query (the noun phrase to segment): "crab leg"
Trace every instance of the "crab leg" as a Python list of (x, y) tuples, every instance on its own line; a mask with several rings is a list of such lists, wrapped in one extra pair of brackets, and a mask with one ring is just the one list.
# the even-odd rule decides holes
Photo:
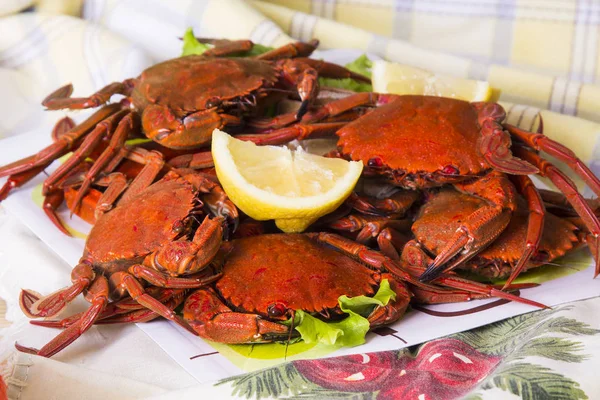
[[(137, 310), (115, 315), (101, 319), (99, 319), (94, 323), (97, 325), (102, 325), (122, 323), (139, 323), (148, 322), (160, 317), (159, 314), (149, 309), (144, 308), (144, 309)], [(170, 302), (164, 305), (169, 308), (175, 308), (179, 305), (174, 303)]]
[(307, 113), (301, 121), (305, 123), (319, 121), (323, 119), (336, 116), (357, 107), (378, 107), (389, 103), (397, 99), (400, 96), (392, 94), (382, 94), (370, 92), (360, 92), (331, 102), (319, 107), (316, 111)]
[[(212, 131), (217, 128), (221, 129), (232, 126), (241, 126), (244, 122), (237, 116), (223, 113), (219, 113), (212, 108), (194, 112), (188, 115), (182, 116), (177, 114), (166, 105), (156, 104), (151, 104), (145, 108), (142, 117), (142, 126), (147, 137), (160, 144), (166, 147), (177, 150), (187, 150), (194, 149), (204, 144), (209, 144)], [(169, 125), (165, 126), (165, 121), (169, 121)]]
[[(553, 210), (553, 214), (561, 216), (564, 214), (567, 216), (574, 216), (576, 213), (571, 204), (564, 193), (538, 188), (537, 188), (546, 207), (551, 207)], [(592, 199), (585, 199), (588, 204), (595, 212), (600, 211), (600, 198), (596, 198)]]
[[(438, 287), (422, 283), (404, 268), (402, 263), (399, 263), (387, 257), (383, 254), (370, 249), (365, 246), (334, 234), (326, 233), (320, 233), (316, 234), (307, 234), (321, 242), (326, 243), (348, 254), (356, 257), (376, 269), (385, 269), (398, 278), (411, 284), (426, 290)], [(540, 303), (517, 296), (497, 289), (492, 286), (475, 282), (449, 275), (444, 274), (435, 279), (435, 283), (439, 283), (452, 288), (469, 291), (478, 294), (502, 298), (541, 308), (548, 308)], [(423, 253), (423, 260), (427, 256)]]
[[(461, 278), (453, 274), (440, 274), (433, 282), (461, 291), (466, 291), (472, 294), (476, 298), (497, 297), (541, 308), (549, 308), (540, 303), (517, 296), (499, 289), (493, 286), (480, 283)], [(403, 249), (402, 256), (400, 264), (403, 268), (409, 270), (411, 274), (418, 275), (423, 271), (431, 260), (418, 243), (414, 241), (410, 241)], [(510, 289), (518, 288), (533, 287), (529, 283), (524, 286), (511, 286)], [(464, 301), (464, 297), (459, 297), (460, 301)]]
[(65, 193), (61, 190), (55, 190), (57, 191), (48, 194), (44, 197), (43, 206), (44, 212), (56, 228), (57, 228), (64, 234), (68, 236), (72, 236), (56, 212), (58, 208), (63, 202), (65, 198)]
[(121, 94), (129, 97), (132, 86), (132, 80), (127, 80), (123, 82), (114, 82), (109, 84), (90, 96), (82, 98), (70, 98), (73, 91), (73, 86), (69, 84), (62, 87), (53, 92), (44, 99), (42, 103), (48, 110), (69, 109), (82, 109), (98, 107), (108, 102), (113, 94)]
[(214, 165), (211, 151), (205, 151), (199, 153), (187, 154), (175, 157), (168, 160), (168, 164), (175, 168), (182, 168), (201, 169), (213, 167)]
[[(105, 324), (126, 323), (133, 323), (148, 322), (161, 316), (159, 314), (149, 309), (143, 308), (144, 309), (139, 309), (128, 312), (105, 317), (96, 321), (96, 324), (101, 325)], [(187, 292), (184, 290), (179, 290), (169, 298), (165, 300), (161, 300), (159, 301), (164, 302), (166, 307), (170, 309), (175, 309), (187, 298), (183, 295)]]
[(145, 307), (157, 313), (166, 319), (176, 323), (196, 336), (197, 333), (191, 328), (187, 322), (180, 317), (171, 309), (147, 293), (139, 281), (133, 276), (125, 272), (117, 272), (111, 276), (111, 280), (114, 280), (117, 286), (121, 287), (127, 291), (132, 298)]
[(91, 306), (77, 322), (70, 326), (39, 350), (33, 348), (25, 347), (15, 343), (15, 347), (20, 351), (45, 357), (50, 357), (66, 347), (89, 329), (100, 316), (102, 312), (108, 303), (108, 297), (109, 289), (108, 282), (104, 276), (98, 276), (92, 283), (88, 289), (88, 294), (91, 298)]
[(51, 160), (50, 162), (28, 170), (8, 176), (6, 183), (0, 189), (0, 202), (7, 198), (10, 192), (14, 189), (20, 187), (31, 180), (41, 172), (45, 170), (52, 162)]
[[(162, 154), (157, 151), (148, 151), (141, 148), (137, 148), (132, 150), (128, 153), (127, 157), (145, 165), (142, 169), (127, 187), (121, 198), (120, 204), (124, 204), (134, 198), (145, 189), (152, 184), (164, 166), (164, 162)], [(105, 208), (106, 203), (103, 203)]]
[(370, 328), (374, 328), (383, 325), (393, 323), (402, 317), (405, 313), (409, 305), (412, 295), (412, 294), (406, 284), (397, 280), (392, 274), (386, 273), (382, 273), (381, 279), (387, 279), (396, 296), (395, 300), (390, 301), (387, 306), (379, 306), (375, 308), (367, 318), (370, 324)]
[(471, 103), (478, 113), (478, 122), (481, 127), (480, 131), (481, 137), (478, 143), (479, 152), (492, 168), (498, 171), (513, 175), (528, 175), (538, 173), (538, 169), (529, 163), (514, 156), (511, 152), (511, 140), (510, 136), (499, 122), (506, 117), (506, 113), (500, 105), (493, 103)]
[(525, 249), (517, 264), (512, 271), (503, 288), (506, 289), (525, 267), (531, 258), (536, 253), (542, 238), (546, 210), (540, 194), (529, 177), (525, 175), (512, 175), (511, 179), (520, 193), (524, 196), (527, 201), (529, 212), (528, 226), (526, 240)]
[[(47, 161), (47, 163), (22, 172), (13, 174), (8, 177), (7, 181), (1, 189), (0, 187), (0, 202), (4, 200), (12, 189), (19, 187), (28, 182), (49, 166), (53, 160)], [(54, 143), (59, 142), (63, 136), (65, 136), (74, 128), (75, 124), (73, 120), (68, 117), (64, 117), (57, 122), (54, 127), (51, 134)], [(62, 231), (64, 227), (57, 225)]]
[(431, 281), (441, 272), (448, 271), (471, 258), (486, 247), (498, 237), (510, 222), (511, 213), (516, 209), (516, 190), (513, 184), (507, 179), (506, 175), (494, 171), (482, 178), (466, 184), (458, 183), (454, 185), (460, 190), (488, 200), (489, 204), (480, 208), (464, 219), (461, 225), (445, 247), (438, 253), (436, 257), (420, 278), (421, 281)]
[(340, 65), (327, 62), (320, 60), (308, 58), (297, 58), (292, 61), (299, 61), (303, 62), (315, 69), (320, 77), (324, 77), (333, 78), (339, 79), (348, 78), (362, 82), (371, 83), (371, 79), (363, 75), (354, 72)]
[(319, 40), (314, 39), (306, 43), (302, 42), (298, 42), (290, 43), (280, 47), (264, 53), (257, 56), (254, 58), (261, 60), (275, 60), (288, 58), (301, 57), (307, 57), (313, 53), (319, 45)]
[(234, 312), (225, 305), (211, 289), (199, 289), (190, 295), (186, 300), (184, 308), (184, 317), (201, 337), (224, 343), (251, 343), (270, 342), (276, 340), (284, 340), (290, 337), (290, 327), (263, 319), (259, 315)]
[(287, 143), (295, 139), (302, 140), (309, 138), (328, 137), (332, 135), (340, 128), (347, 124), (345, 122), (334, 122), (336, 123), (298, 124), (275, 130), (265, 134), (259, 134), (243, 135), (235, 136), (239, 139), (252, 142), (258, 145), (278, 145)]
[(316, 111), (308, 112), (302, 117), (301, 124), (294, 125), (274, 130), (268, 133), (253, 135), (245, 135), (238, 137), (243, 140), (250, 140), (259, 145), (269, 144), (274, 145), (283, 144), (295, 139), (302, 140), (309, 138), (314, 138), (331, 136), (340, 128), (347, 124), (345, 121), (314, 124), (315, 122), (320, 121), (326, 118), (333, 117), (360, 106), (366, 106), (377, 107), (388, 103), (398, 98), (398, 96), (390, 94), (367, 93), (366, 92), (352, 95), (326, 104), (318, 108)]
[(277, 65), (281, 68), (284, 80), (296, 84), (298, 94), (301, 100), (301, 104), (295, 115), (296, 119), (300, 119), (308, 110), (309, 105), (315, 102), (318, 95), (319, 89), (318, 77), (349, 78), (364, 82), (370, 82), (370, 79), (359, 74), (357, 74), (343, 67), (322, 61), (305, 58), (295, 58), (277, 61)]
[(115, 113), (109, 117), (99, 122), (91, 132), (84, 138), (82, 143), (66, 162), (59, 166), (44, 182), (42, 192), (44, 195), (53, 190), (56, 184), (71, 170), (86, 159), (103, 139), (111, 135), (115, 124), (128, 111), (122, 110)]
[(86, 193), (87, 193), (93, 181), (100, 172), (123, 146), (129, 135), (133, 131), (134, 123), (132, 113), (129, 113), (120, 120), (114, 133), (111, 138), (108, 146), (96, 160), (90, 169), (85, 173), (83, 181), (74, 201), (72, 210), (77, 209)]
[[(425, 290), (421, 288), (411, 287), (411, 291), (414, 295), (413, 299), (416, 303), (425, 304), (434, 304), (457, 303), (480, 299), (485, 299), (491, 296), (487, 293), (474, 293), (468, 290), (452, 289), (448, 288), (430, 289)], [(525, 284), (512, 285), (507, 289), (514, 290), (518, 290), (530, 288), (538, 286), (538, 284), (523, 283)]]
[[(101, 193), (93, 189), (89, 192), (91, 193), (86, 196), (86, 200), (91, 195), (95, 197), (98, 195), (94, 207), (93, 214), (92, 212), (94, 222), (92, 224), (103, 214), (111, 209), (119, 196), (127, 187), (127, 179), (125, 175), (121, 173), (113, 173), (96, 181), (99, 186), (106, 186), (106, 189)], [(84, 213), (81, 209), (77, 212)]]
[(420, 197), (420, 192), (409, 190), (401, 190), (384, 199), (370, 198), (364, 196), (360, 196), (353, 192), (346, 201), (351, 204), (353, 208), (361, 213), (378, 216), (387, 216), (392, 215), (399, 216), (403, 216)]
[(90, 264), (87, 260), (81, 260), (79, 264), (72, 270), (71, 277), (72, 285), (46, 296), (42, 297), (37, 293), (26, 289), (22, 290), (19, 297), (19, 304), (23, 312), (30, 318), (47, 317), (51, 317), (62, 311), (67, 305), (71, 301), (89, 287), (95, 278), (95, 274)]
[[(94, 324), (106, 324), (132, 322), (146, 322), (160, 316), (129, 298), (128, 298), (107, 305)], [(67, 328), (77, 322), (86, 312), (82, 312), (59, 320), (32, 320), (30, 323), (34, 325), (53, 328)], [(179, 289), (177, 290), (169, 291), (166, 296), (162, 294), (166, 291), (160, 292), (158, 296), (152, 296), (164, 303), (170, 308), (175, 308), (185, 300), (185, 290)]]
[(191, 289), (201, 287), (218, 280), (222, 275), (222, 273), (218, 273), (205, 277), (175, 277), (169, 276), (143, 265), (137, 264), (129, 268), (130, 273), (136, 277), (143, 279), (152, 284), (161, 287), (177, 289)]
[(203, 39), (198, 39), (202, 43), (210, 43), (216, 46), (205, 51), (202, 55), (209, 57), (220, 57), (229, 55), (241, 52), (246, 52), (251, 50), (254, 45), (252, 41), (248, 40), (239, 40), (231, 41)]
[[(297, 112), (289, 112), (291, 113), (281, 114), (271, 118), (261, 118), (249, 119), (246, 124), (247, 127), (251, 127), (258, 132), (264, 132), (282, 128), (298, 121)], [(318, 121), (321, 122), (344, 122), (348, 123), (357, 119), (366, 113), (366, 111), (362, 109), (354, 109)], [(318, 122), (308, 120), (302, 121), (306, 123), (313, 122)]]
[(408, 231), (410, 228), (410, 221), (406, 220), (397, 220), (380, 217), (375, 217), (367, 215), (351, 215), (329, 224), (329, 227), (336, 230), (350, 231), (351, 232), (360, 231), (356, 239), (360, 243), (365, 244), (369, 239), (377, 237), (383, 229), (391, 227), (391, 228), (403, 231)]
[(7, 165), (0, 168), (0, 177), (17, 174), (34, 169), (41, 171), (53, 161), (58, 158), (66, 154), (80, 143), (79, 139), (89, 133), (97, 124), (119, 111), (121, 106), (117, 104), (113, 104), (102, 108), (81, 124), (60, 136), (59, 140), (48, 146), (36, 154), (27, 157)]
[(570, 149), (540, 133), (534, 133), (523, 130), (515, 126), (508, 124), (503, 124), (504, 128), (512, 135), (522, 141), (536, 150), (543, 151), (564, 162), (581, 177), (597, 196), (600, 197), (600, 181), (595, 175)]
[(380, 251), (388, 257), (394, 260), (400, 260), (400, 254), (398, 253), (398, 249), (403, 249), (407, 242), (410, 240), (408, 236), (394, 229), (388, 227), (382, 230), (380, 234), (377, 237), (378, 249), (379, 247)]
[[(57, 328), (64, 329), (69, 327), (76, 323), (84, 316), (86, 312), (81, 312), (59, 320), (33, 320), (29, 322), (33, 325), (46, 327), (53, 328)], [(96, 321), (96, 324), (103, 319), (130, 312), (130, 310), (126, 310), (119, 308), (118, 303), (109, 303), (104, 309), (101, 314)], [(144, 307), (138, 304), (138, 309), (137, 307), (136, 311)]]
[(566, 198), (577, 212), (589, 230), (588, 240), (587, 242), (593, 257), (596, 262), (594, 278), (600, 274), (600, 221), (584, 197), (579, 193), (575, 184), (572, 180), (555, 166), (546, 160), (542, 159), (539, 155), (525, 148), (519, 147), (514, 150), (518, 156), (538, 166), (540, 170), (540, 175), (548, 177), (559, 190), (565, 194)]

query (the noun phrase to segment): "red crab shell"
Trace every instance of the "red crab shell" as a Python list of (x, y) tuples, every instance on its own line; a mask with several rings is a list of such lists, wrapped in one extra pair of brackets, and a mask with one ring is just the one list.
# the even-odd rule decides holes
[[(457, 182), (489, 170), (489, 166), (478, 152), (476, 144), (481, 136), (477, 110), (473, 104), (459, 100), (429, 96), (414, 96), (408, 95), (399, 97), (392, 102), (346, 125), (335, 133), (339, 136), (338, 146), (342, 154), (349, 156), (352, 160), (363, 161), (367, 167), (377, 169), (397, 184), (406, 187), (428, 187), (446, 183)], [(498, 121), (502, 121), (504, 113), (498, 115)]]
[(164, 104), (169, 106), (174, 112), (183, 114), (212, 107), (211, 102), (217, 101), (222, 102), (245, 96), (261, 88), (273, 86), (277, 81), (278, 71), (274, 64), (260, 60), (245, 58), (208, 58), (200, 55), (177, 58), (160, 63), (149, 68), (142, 73), (132, 94), (135, 106), (142, 110), (147, 104)]
[(223, 276), (214, 284), (217, 290), (235, 308), (272, 318), (268, 311), (271, 305), (281, 304), (288, 309), (318, 312), (334, 309), (338, 306), (338, 296), (345, 295), (350, 297), (362, 295), (373, 295), (379, 282), (379, 274), (364, 265), (333, 249), (318, 243), (301, 234), (273, 234), (240, 239), (233, 242), (232, 250), (227, 257)]
[[(122, 260), (131, 260), (137, 257), (143, 257), (170, 242), (174, 240), (181, 235), (181, 230), (176, 229), (189, 215), (195, 204), (195, 195), (191, 185), (178, 179), (160, 181), (144, 190), (144, 196), (139, 196), (135, 202), (126, 206), (116, 207), (109, 213), (98, 219), (86, 241), (86, 253), (91, 255), (94, 260), (100, 264)], [(116, 237), (114, 232), (121, 232)]]

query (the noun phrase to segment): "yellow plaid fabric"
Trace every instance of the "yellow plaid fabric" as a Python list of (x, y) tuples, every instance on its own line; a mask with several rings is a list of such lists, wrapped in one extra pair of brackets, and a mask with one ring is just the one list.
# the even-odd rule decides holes
[(600, 86), (593, 84), (600, 79), (600, 44), (599, 39), (600, 3), (595, 2), (521, 0), (522, 1), (438, 0), (268, 0), (253, 2), (254, 6), (277, 23), (290, 35), (304, 39), (317, 36), (326, 47), (350, 47), (363, 49), (391, 60), (457, 76), (486, 80), (503, 92), (502, 100), (529, 105), (569, 115), (574, 115), (593, 120), (600, 120)]

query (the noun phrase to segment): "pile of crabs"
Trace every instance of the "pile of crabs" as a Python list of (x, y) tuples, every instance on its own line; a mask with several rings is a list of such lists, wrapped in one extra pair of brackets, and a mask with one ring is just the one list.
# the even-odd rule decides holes
[[(66, 117), (57, 123), (52, 133), (53, 143), (36, 154), (0, 168), (0, 176), (9, 176), (0, 193), (0, 200), (70, 152), (70, 156), (43, 181), (44, 211), (60, 231), (69, 234), (56, 210), (63, 205), (93, 225), (82, 257), (71, 273), (72, 285), (46, 296), (24, 289), (19, 304), (35, 325), (64, 329), (40, 350), (17, 345), (20, 350), (50, 357), (69, 345), (94, 324), (141, 322), (163, 317), (204, 338), (225, 343), (252, 343), (288, 340), (297, 334), (288, 322), (299, 309), (327, 321), (343, 318), (338, 297), (373, 296), (385, 279), (396, 295), (389, 303), (373, 307), (365, 316), (372, 328), (398, 321), (411, 303), (459, 302), (496, 296), (538, 307), (545, 307), (514, 292), (529, 285), (511, 283), (522, 272), (549, 262), (585, 245), (598, 261), (600, 227), (597, 201), (583, 198), (570, 177), (539, 155), (541, 150), (566, 164), (600, 197), (600, 181), (569, 149), (538, 132), (528, 132), (504, 122), (505, 112), (497, 103), (473, 103), (447, 98), (369, 93), (347, 93), (335, 99), (319, 97), (318, 77), (368, 79), (337, 65), (308, 58), (318, 42), (291, 44), (251, 58), (230, 57), (253, 47), (249, 41), (221, 41), (205, 53), (170, 60), (148, 68), (137, 78), (111, 84), (86, 98), (73, 98), (70, 84), (50, 94), (42, 103), (49, 110), (99, 108), (79, 126)], [(281, 145), (296, 140), (329, 137), (337, 139), (336, 149), (326, 155), (364, 162), (361, 182), (341, 207), (317, 221), (304, 233), (281, 233), (268, 221), (254, 221), (237, 209), (217, 182), (209, 147), (214, 128), (260, 145)], [(81, 293), (91, 305), (85, 312), (60, 319), (53, 319)], [(529, 175), (546, 176), (561, 192), (539, 190)], [(272, 114), (275, 105), (291, 99), (299, 105), (294, 111)], [(484, 278), (507, 279), (502, 286), (466, 279), (464, 272)]]

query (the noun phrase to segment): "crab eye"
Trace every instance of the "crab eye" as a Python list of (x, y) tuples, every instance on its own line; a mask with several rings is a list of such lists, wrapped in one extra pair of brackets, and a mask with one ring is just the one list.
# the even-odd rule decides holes
[(368, 167), (382, 167), (383, 165), (383, 160), (379, 157), (372, 157), (374, 158), (370, 158), (367, 163)]
[(211, 97), (213, 98), (208, 99), (205, 104), (205, 108), (211, 108), (219, 106), (220, 102), (219, 98), (215, 97)]
[(442, 173), (446, 175), (458, 175), (459, 173), (459, 169), (451, 165), (447, 165), (442, 169)]
[(287, 311), (287, 307), (286, 307), (281, 303), (276, 303), (269, 305), (267, 309), (267, 312), (270, 317), (275, 318), (280, 317), (285, 315)]
[(176, 234), (178, 234), (182, 232), (185, 227), (183, 223), (183, 221), (179, 220), (174, 223), (172, 227), (172, 232)]

